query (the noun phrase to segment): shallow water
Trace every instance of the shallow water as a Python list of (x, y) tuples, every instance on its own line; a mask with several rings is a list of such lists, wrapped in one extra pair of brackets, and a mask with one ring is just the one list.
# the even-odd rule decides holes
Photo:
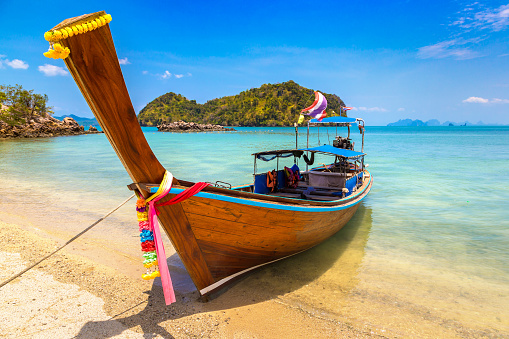
[[(270, 287), (284, 302), (324, 316), (354, 323), (369, 323), (383, 334), (393, 336), (509, 336), (509, 254), (506, 247), (509, 242), (509, 127), (367, 127), (365, 144), (366, 160), (374, 178), (373, 189), (352, 220), (342, 231), (325, 243), (303, 254), (270, 266), (246, 279), (238, 288)], [(0, 217), (7, 218), (9, 206), (16, 206), (14, 214), (29, 215), (51, 227), (70, 234), (84, 227), (83, 223), (105, 213), (131, 194), (125, 187), (131, 181), (103, 134), (43, 139), (0, 141)], [(252, 182), (253, 152), (278, 148), (293, 148), (295, 144), (294, 128), (238, 128), (238, 132), (191, 133), (160, 133), (148, 127), (146, 136), (160, 162), (178, 178), (194, 181), (225, 181), (234, 185)], [(136, 227), (128, 207), (110, 221), (113, 235), (133, 238), (133, 244), (125, 249), (128, 253), (138, 245), (131, 233)], [(336, 132), (320, 128), (320, 143), (326, 143)], [(305, 128), (300, 128), (299, 147), (305, 146)], [(274, 163), (263, 164), (258, 161), (259, 171), (274, 168)], [(352, 134), (358, 150), (362, 141), (353, 128)], [(316, 145), (319, 134), (314, 130), (309, 144)]]

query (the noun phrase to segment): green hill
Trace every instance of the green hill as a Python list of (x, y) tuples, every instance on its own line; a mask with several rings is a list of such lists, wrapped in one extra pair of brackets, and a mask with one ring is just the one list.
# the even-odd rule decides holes
[[(155, 99), (140, 111), (138, 118), (141, 125), (150, 126), (181, 120), (188, 122), (218, 124), (226, 126), (291, 126), (297, 121), (301, 110), (312, 104), (314, 99), (313, 90), (305, 88), (290, 80), (290, 81), (278, 84), (265, 84), (260, 87), (244, 91), (236, 95), (211, 100), (203, 104), (199, 104), (194, 100), (189, 100), (181, 95), (170, 92)], [(331, 111), (340, 112), (340, 106), (344, 106), (343, 101), (336, 95), (322, 92), (327, 99), (328, 103), (327, 113), (331, 115)]]

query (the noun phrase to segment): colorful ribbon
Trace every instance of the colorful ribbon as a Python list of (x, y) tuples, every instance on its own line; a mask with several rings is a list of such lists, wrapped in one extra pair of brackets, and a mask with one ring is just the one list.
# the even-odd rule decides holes
[[(157, 217), (159, 214), (157, 207), (175, 204), (183, 201), (194, 195), (210, 184), (200, 182), (185, 190), (167, 202), (157, 204), (157, 202), (166, 196), (172, 188), (173, 176), (170, 172), (166, 171), (163, 180), (156, 193), (144, 201), (148, 204), (148, 227), (144, 224), (140, 224), (141, 240), (148, 243), (141, 246), (145, 250), (152, 250), (152, 237), (155, 244), (155, 250), (160, 274), (161, 278), (166, 305), (168, 305), (176, 301), (172, 283), (168, 267), (166, 261), (166, 255), (162, 240)], [(153, 232), (153, 236), (150, 236), (146, 230), (147, 228)], [(155, 260), (152, 255), (150, 259)], [(154, 276), (157, 276), (154, 271)], [(142, 206), (137, 207), (137, 209)]]

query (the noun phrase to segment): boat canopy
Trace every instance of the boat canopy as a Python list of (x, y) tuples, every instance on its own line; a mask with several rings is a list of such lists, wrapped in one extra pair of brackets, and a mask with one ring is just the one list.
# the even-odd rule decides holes
[(327, 117), (322, 119), (321, 121), (317, 119), (313, 119), (308, 122), (310, 123), (354, 123), (358, 120), (355, 118), (345, 117), (337, 116), (333, 116), (331, 117)]
[(323, 146), (314, 147), (310, 148), (300, 149), (300, 151), (306, 151), (325, 154), (330, 154), (338, 156), (349, 159), (358, 158), (359, 158), (365, 155), (365, 153), (358, 152), (346, 149), (345, 149), (334, 147), (330, 145), (321, 145)]
[(294, 149), (295, 150), (278, 150), (261, 152), (252, 154), (253, 155), (258, 159), (265, 161), (270, 161), (276, 158), (277, 157), (282, 158), (286, 158), (292, 156), (298, 157), (300, 158), (302, 156), (303, 152), (302, 150), (298, 150)]
[(365, 153), (358, 152), (346, 149), (339, 148), (328, 145), (323, 145), (321, 146), (301, 149), (285, 150), (277, 150), (261, 152), (252, 154), (258, 159), (265, 161), (270, 161), (276, 158), (285, 158), (293, 156), (300, 158), (304, 151), (319, 153), (338, 156), (344, 158), (350, 159), (359, 158), (365, 155)]

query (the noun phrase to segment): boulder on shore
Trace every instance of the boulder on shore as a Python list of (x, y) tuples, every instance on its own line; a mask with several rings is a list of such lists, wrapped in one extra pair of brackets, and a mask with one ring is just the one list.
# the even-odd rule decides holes
[(187, 123), (181, 120), (179, 121), (165, 124), (157, 125), (158, 131), (171, 131), (184, 132), (213, 131), (235, 131), (235, 129), (231, 128), (224, 127), (220, 125), (206, 124), (200, 124), (192, 122)]
[(87, 134), (88, 132), (73, 119), (68, 117), (61, 121), (48, 115), (47, 117), (34, 116), (34, 118), (28, 122), (22, 125), (16, 125), (12, 126), (0, 120), (0, 138), (25, 138), (48, 137), (71, 135), (76, 135)]

